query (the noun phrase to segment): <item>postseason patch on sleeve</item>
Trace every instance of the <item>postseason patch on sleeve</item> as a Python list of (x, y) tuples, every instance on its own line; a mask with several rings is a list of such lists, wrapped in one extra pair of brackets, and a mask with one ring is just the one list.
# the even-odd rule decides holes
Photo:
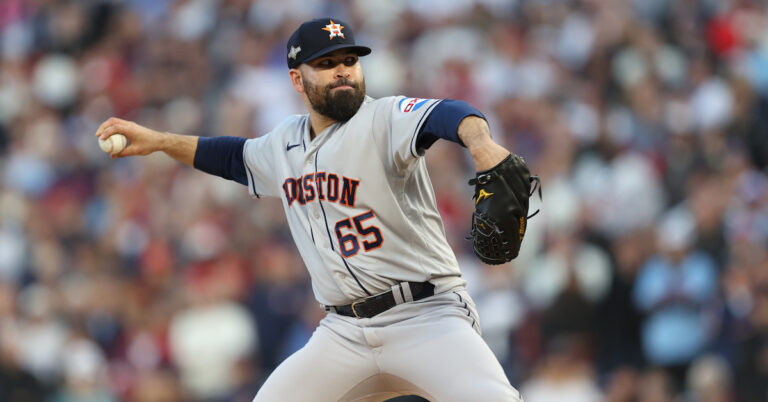
[(404, 98), (399, 101), (398, 105), (400, 112), (406, 113), (414, 111), (418, 109), (426, 103), (433, 99), (413, 98)]

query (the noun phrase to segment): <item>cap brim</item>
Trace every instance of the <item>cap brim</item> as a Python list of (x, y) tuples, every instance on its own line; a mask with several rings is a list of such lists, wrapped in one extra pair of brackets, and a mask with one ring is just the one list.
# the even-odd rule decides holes
[(334, 51), (341, 49), (349, 49), (354, 51), (359, 56), (365, 56), (371, 53), (371, 49), (367, 47), (358, 45), (346, 44), (337, 44), (324, 49), (318, 52), (307, 57), (303, 62), (308, 62), (323, 56)]

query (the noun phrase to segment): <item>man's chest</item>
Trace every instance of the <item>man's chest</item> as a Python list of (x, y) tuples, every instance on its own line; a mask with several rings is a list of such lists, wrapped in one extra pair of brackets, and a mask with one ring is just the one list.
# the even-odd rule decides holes
[(354, 208), (363, 193), (375, 195), (387, 180), (387, 173), (376, 150), (375, 146), (368, 133), (356, 133), (350, 130), (340, 130), (335, 132), (327, 133), (322, 137), (309, 141), (305, 140), (296, 144), (287, 144), (280, 175), (283, 196), (290, 208), (296, 203), (303, 205), (313, 202), (333, 203)]

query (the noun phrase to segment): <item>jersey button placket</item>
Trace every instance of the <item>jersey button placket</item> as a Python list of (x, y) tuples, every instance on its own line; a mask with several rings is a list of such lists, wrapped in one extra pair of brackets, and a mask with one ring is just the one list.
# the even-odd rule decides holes
[[(304, 172), (305, 175), (309, 175), (315, 173), (313, 164), (314, 162), (314, 158), (311, 154), (306, 157), (304, 167), (305, 165)], [(308, 203), (309, 211), (312, 216), (316, 220), (320, 218), (320, 212), (318, 204), (316, 202)], [(313, 186), (315, 185), (313, 181)]]

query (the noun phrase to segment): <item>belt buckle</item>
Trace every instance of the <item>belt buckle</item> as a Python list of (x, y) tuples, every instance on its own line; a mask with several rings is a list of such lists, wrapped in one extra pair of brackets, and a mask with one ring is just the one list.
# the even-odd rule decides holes
[(356, 305), (361, 303), (365, 301), (366, 300), (361, 300), (363, 301), (357, 301), (352, 303), (351, 306), (352, 311), (356, 319), (357, 318), (361, 318), (358, 314), (355, 307)]

